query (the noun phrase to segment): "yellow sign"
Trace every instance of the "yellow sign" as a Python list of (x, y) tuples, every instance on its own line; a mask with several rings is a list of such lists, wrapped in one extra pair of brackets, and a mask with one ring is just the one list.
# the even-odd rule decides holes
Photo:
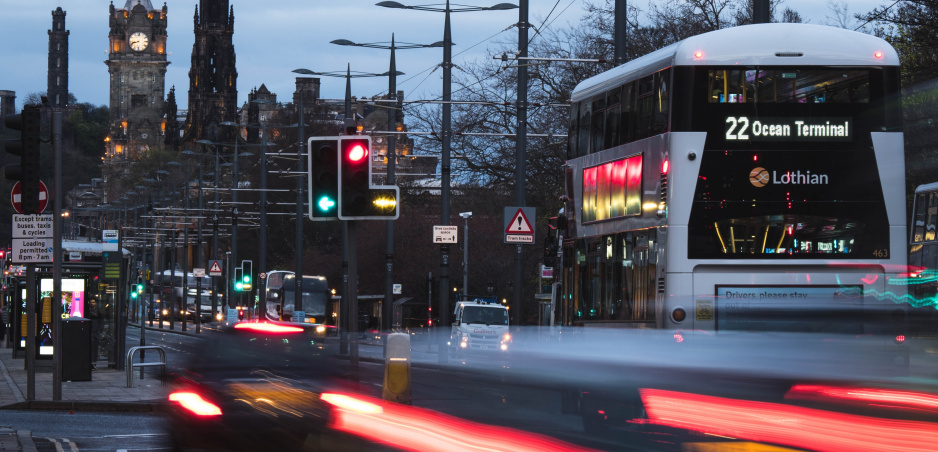
[(696, 302), (696, 321), (712, 321), (714, 313), (713, 310), (713, 300), (709, 299), (697, 299)]

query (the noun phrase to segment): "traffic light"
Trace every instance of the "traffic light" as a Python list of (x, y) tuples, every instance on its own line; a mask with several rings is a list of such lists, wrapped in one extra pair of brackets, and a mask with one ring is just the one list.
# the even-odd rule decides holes
[(310, 220), (317, 221), (336, 220), (338, 216), (338, 164), (337, 159), (340, 137), (310, 137), (308, 141), (308, 156), (309, 168), (308, 187), (310, 208), (309, 213)]
[(235, 268), (234, 291), (243, 291), (243, 272), (241, 267)]
[(354, 219), (348, 217), (359, 217), (364, 214), (366, 205), (367, 193), (370, 187), (371, 175), (370, 154), (371, 142), (370, 137), (340, 137), (340, 170), (338, 187), (340, 192), (339, 197), (339, 212), (338, 216), (342, 219)]
[(242, 269), (242, 273), (241, 282), (242, 286), (241, 290), (248, 291), (252, 290), (252, 265), (252, 261), (248, 260), (243, 260), (241, 265)]
[(22, 131), (19, 139), (6, 139), (5, 144), (5, 149), (8, 153), (20, 156), (20, 165), (6, 165), (4, 169), (5, 178), (20, 181), (21, 191), (21, 196), (20, 200), (22, 212), (27, 214), (40, 213), (39, 204), (40, 182), (39, 175), (40, 137), (40, 114), (39, 107), (33, 106), (25, 106), (21, 114), (4, 117), (5, 128)]
[(344, 220), (378, 220), (397, 219), (399, 215), (398, 205), (399, 191), (398, 186), (375, 186), (371, 184), (371, 137), (353, 136), (355, 137), (340, 137), (339, 146), (340, 150), (339, 159), (339, 205), (338, 218)]

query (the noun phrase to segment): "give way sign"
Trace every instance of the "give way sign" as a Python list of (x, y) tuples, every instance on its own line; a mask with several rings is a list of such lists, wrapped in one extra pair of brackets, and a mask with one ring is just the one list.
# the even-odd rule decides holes
[[(18, 213), (23, 214), (21, 199), (22, 195), (22, 182), (18, 180), (11, 190), (11, 200), (14, 210)], [(48, 203), (48, 191), (46, 185), (41, 181), (39, 181), (40, 186), (39, 193), (39, 213), (44, 212)]]

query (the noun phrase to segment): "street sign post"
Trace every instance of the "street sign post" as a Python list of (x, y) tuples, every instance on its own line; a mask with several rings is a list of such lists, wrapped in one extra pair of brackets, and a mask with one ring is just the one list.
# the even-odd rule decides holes
[(505, 228), (504, 243), (509, 244), (534, 244), (534, 228), (531, 220), (535, 218), (536, 209), (532, 207), (504, 207)]
[(222, 276), (222, 270), (221, 261), (217, 260), (209, 260), (209, 276)]
[(433, 243), (438, 243), (453, 244), (457, 243), (458, 230), (458, 226), (437, 226), (433, 226)]
[[(23, 211), (21, 199), (22, 199), (22, 182), (18, 181), (14, 185), (11, 191), (11, 200), (13, 207), (16, 212), (21, 214), (24, 213)], [(39, 190), (39, 213), (44, 212), (47, 205), (49, 196), (47, 186), (41, 181), (39, 181), (40, 186)]]
[(12, 218), (12, 251), (11, 261), (15, 263), (22, 263), (51, 262), (53, 253), (53, 216), (49, 214), (41, 215), (26, 215), (14, 214)]

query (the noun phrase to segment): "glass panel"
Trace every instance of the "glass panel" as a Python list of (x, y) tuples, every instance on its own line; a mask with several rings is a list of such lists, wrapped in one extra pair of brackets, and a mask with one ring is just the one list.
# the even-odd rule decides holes
[(868, 103), (870, 95), (870, 75), (868, 70), (858, 69), (813, 68), (734, 68), (732, 69), (713, 69), (709, 71), (709, 102), (716, 103)]
[(936, 220), (938, 220), (938, 193), (933, 192), (928, 194), (929, 201), (926, 213), (925, 232), (925, 241), (936, 241)]
[(913, 228), (913, 243), (920, 243), (924, 241), (925, 221), (926, 216), (925, 214), (927, 205), (926, 204), (926, 198), (927, 194), (921, 193), (916, 196)]

